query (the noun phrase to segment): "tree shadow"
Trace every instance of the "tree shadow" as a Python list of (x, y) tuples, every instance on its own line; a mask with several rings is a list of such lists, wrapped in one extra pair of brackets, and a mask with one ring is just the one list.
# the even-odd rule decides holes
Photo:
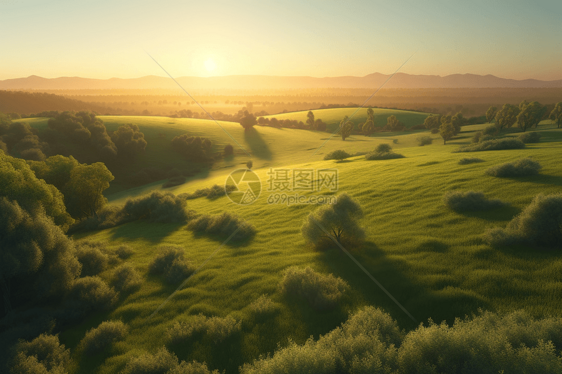
[(255, 128), (251, 128), (244, 131), (244, 140), (249, 146), (252, 154), (261, 159), (270, 160), (272, 159), (272, 154), (267, 144), (263, 139), (259, 133)]
[(477, 218), (483, 219), (489, 221), (509, 221), (522, 211), (520, 209), (510, 205), (504, 207), (490, 210), (482, 211), (474, 211), (456, 212), (466, 217)]
[(145, 220), (136, 221), (123, 224), (111, 229), (110, 234), (112, 239), (128, 239), (132, 240), (141, 239), (147, 240), (156, 243), (160, 242), (173, 233), (181, 228), (186, 223), (159, 223), (149, 222)]
[(538, 174), (538, 175), (532, 177), (518, 178), (509, 178), (518, 181), (533, 182), (531, 183), (544, 184), (562, 186), (562, 177), (542, 174)]

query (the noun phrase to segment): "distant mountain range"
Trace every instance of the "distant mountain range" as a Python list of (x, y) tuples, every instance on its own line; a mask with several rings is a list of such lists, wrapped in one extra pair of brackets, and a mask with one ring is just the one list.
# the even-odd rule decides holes
[[(390, 75), (374, 73), (363, 77), (348, 76), (319, 78), (303, 76), (284, 76), (242, 75), (207, 77), (180, 77), (176, 79), (187, 90), (198, 89), (212, 90), (219, 89), (257, 90), (340, 88), (353, 88), (376, 89), (389, 79)], [(0, 89), (7, 90), (49, 90), (64, 89), (68, 90), (89, 89), (174, 89), (178, 86), (168, 77), (150, 76), (128, 79), (115, 78), (107, 79), (93, 79), (77, 77), (44, 78), (37, 76), (22, 78), (0, 80)], [(384, 88), (407, 88), (411, 89), (428, 88), (562, 88), (562, 80), (546, 81), (532, 79), (518, 80), (500, 78), (492, 75), (455, 74), (442, 77), (435, 75), (413, 75), (402, 73), (398, 73), (384, 85)]]

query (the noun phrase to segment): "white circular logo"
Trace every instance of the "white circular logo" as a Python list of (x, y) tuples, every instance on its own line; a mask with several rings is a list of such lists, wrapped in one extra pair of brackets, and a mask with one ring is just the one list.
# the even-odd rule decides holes
[(237, 169), (228, 176), (225, 183), (225, 192), (231, 201), (237, 204), (248, 205), (257, 200), (261, 192), (261, 182), (258, 176), (251, 169)]

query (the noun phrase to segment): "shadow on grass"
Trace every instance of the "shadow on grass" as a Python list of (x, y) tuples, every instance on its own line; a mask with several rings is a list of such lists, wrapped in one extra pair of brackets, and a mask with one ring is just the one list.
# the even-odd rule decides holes
[(126, 223), (111, 229), (111, 239), (127, 239), (131, 240), (142, 239), (147, 240), (153, 243), (158, 243), (185, 225), (185, 223), (157, 223), (145, 221), (137, 221)]
[(513, 179), (515, 181), (519, 181), (530, 182), (540, 184), (544, 184), (562, 186), (562, 177), (542, 174), (538, 174), (538, 175), (530, 177), (516, 178), (510, 178), (508, 179)]
[(257, 157), (261, 159), (270, 160), (272, 159), (272, 154), (267, 144), (263, 139), (259, 133), (254, 127), (244, 131), (244, 140), (249, 146), (252, 154)]
[(489, 210), (482, 211), (478, 211), (456, 212), (466, 217), (477, 218), (483, 219), (489, 221), (509, 221), (522, 211), (520, 209), (512, 206), (506, 206), (501, 208)]

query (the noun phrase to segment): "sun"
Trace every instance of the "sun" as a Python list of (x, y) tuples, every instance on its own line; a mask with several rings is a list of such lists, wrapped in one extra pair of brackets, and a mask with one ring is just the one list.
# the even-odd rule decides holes
[(204, 65), (206, 69), (209, 73), (214, 71), (217, 67), (217, 66), (215, 62), (212, 58), (208, 58), (204, 63)]

